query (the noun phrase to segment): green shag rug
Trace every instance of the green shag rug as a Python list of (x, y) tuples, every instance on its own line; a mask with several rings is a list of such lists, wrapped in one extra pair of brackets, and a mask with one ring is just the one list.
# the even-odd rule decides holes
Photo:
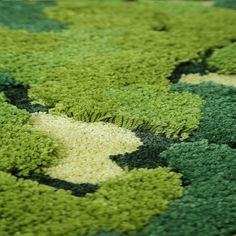
[(236, 51), (236, 0), (194, 1), (184, 0), (0, 0), (0, 236), (216, 236), (236, 236)]

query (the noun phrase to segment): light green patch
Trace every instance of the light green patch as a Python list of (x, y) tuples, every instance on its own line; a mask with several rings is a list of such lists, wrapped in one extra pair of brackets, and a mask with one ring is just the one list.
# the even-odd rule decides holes
[[(149, 123), (153, 122), (157, 133), (164, 133), (170, 137), (180, 136), (184, 140), (197, 126), (200, 118), (199, 107), (201, 103), (199, 98), (184, 94), (168, 94), (171, 84), (168, 78), (177, 66), (182, 62), (198, 60), (207, 49), (228, 44), (236, 35), (233, 25), (236, 19), (236, 15), (230, 11), (200, 6), (194, 9), (192, 4), (182, 3), (170, 3), (148, 2), (126, 3), (122, 1), (70, 1), (59, 1), (59, 5), (44, 10), (52, 18), (73, 24), (70, 28), (59, 32), (41, 33), (28, 33), (24, 31), (8, 30), (0, 30), (0, 70), (13, 76), (19, 81), (30, 85), (29, 95), (37, 102), (55, 107), (54, 111), (61, 114), (63, 113), (78, 120), (87, 112), (92, 113), (107, 114), (111, 117), (119, 116), (128, 119), (147, 119)], [(137, 92), (131, 86), (143, 87), (145, 99), (137, 98)], [(154, 95), (149, 96), (148, 88), (152, 88)], [(137, 102), (139, 107), (143, 106), (140, 113), (135, 107)], [(186, 115), (180, 116), (182, 120), (175, 118), (181, 113)], [(116, 99), (113, 94), (122, 93)], [(193, 112), (193, 119), (188, 115)], [(128, 92), (129, 101), (125, 97)], [(164, 120), (166, 114), (168, 120)], [(189, 109), (192, 104), (193, 110)], [(121, 123), (117, 119), (116, 123)]]
[(108, 43), (114, 35), (111, 31), (96, 32), (74, 29), (70, 29), (59, 32), (30, 33), (22, 30), (16, 30), (0, 29), (0, 71), (7, 72), (21, 82), (32, 85), (37, 85), (45, 82), (46, 81), (54, 81), (60, 78), (61, 69), (66, 69), (72, 65), (81, 61), (85, 57), (100, 54), (105, 54), (108, 52), (116, 50)]
[[(17, 126), (23, 125), (29, 120), (30, 116), (25, 110), (20, 110), (18, 109), (14, 106), (10, 104), (8, 104), (7, 99), (4, 94), (0, 92), (0, 127), (4, 125), (10, 125), (14, 126), (19, 125)], [(1, 84), (1, 80), (0, 82)]]
[(114, 155), (127, 153), (135, 151), (143, 143), (135, 135), (135, 134), (130, 131), (112, 124), (99, 122), (93, 123), (89, 123), (74, 121), (73, 119), (64, 117), (59, 117), (43, 113), (33, 114), (32, 123), (34, 128), (45, 132), (60, 145), (64, 153), (64, 157), (58, 161), (56, 165), (52, 166), (45, 171), (52, 177), (75, 183), (89, 183), (96, 184), (107, 180), (112, 177), (122, 175), (125, 173), (116, 163), (109, 159), (109, 155)]
[(95, 194), (89, 194), (83, 198), (74, 197), (69, 193), (62, 190), (56, 191), (52, 187), (45, 186), (29, 180), (18, 179), (6, 173), (0, 172), (0, 214), (4, 217), (4, 221), (1, 222), (0, 235), (40, 235), (51, 236), (66, 235), (70, 236), (79, 235), (83, 235), (86, 233), (93, 233), (101, 229), (110, 229), (121, 232), (128, 232), (132, 230), (140, 229), (150, 221), (150, 218), (165, 211), (171, 202), (182, 196), (183, 192), (180, 179), (181, 175), (170, 171), (165, 168), (159, 168), (151, 170), (144, 169), (134, 170), (122, 176), (110, 179), (102, 185)]
[(189, 93), (160, 93), (154, 89), (154, 86), (127, 86), (126, 89), (111, 90), (107, 92), (111, 98), (116, 99), (122, 105), (116, 109), (115, 114), (122, 115), (126, 117), (133, 117), (150, 122), (153, 126), (153, 130), (158, 134), (161, 133), (165, 133), (169, 137), (180, 137), (183, 139), (187, 138), (192, 131), (198, 127), (201, 116), (201, 108), (203, 101), (200, 97)]
[[(47, 137), (40, 132), (37, 132), (31, 129), (31, 127), (27, 124), (30, 118), (30, 115), (27, 111), (18, 109), (14, 106), (8, 103), (6, 97), (0, 92), (0, 171), (8, 172), (13, 173), (18, 176), (27, 175), (32, 172), (40, 169), (53, 163), (57, 158), (57, 146)], [(1, 77), (3, 78), (0, 82), (5, 85), (8, 85), (15, 82), (6, 78), (7, 77)]]
[(224, 48), (223, 48), (215, 50), (211, 57), (209, 58), (207, 62), (209, 66), (213, 69), (217, 70), (218, 73), (225, 74), (236, 74), (236, 43), (234, 43)]
[[(125, 174), (126, 175), (111, 179), (107, 182), (103, 184), (95, 194), (88, 194), (84, 201), (87, 203), (86, 208), (86, 215), (81, 214), (81, 218), (77, 219), (81, 222), (79, 228), (81, 232), (94, 232), (102, 228), (108, 228), (117, 231), (128, 232), (140, 229), (145, 225), (149, 223), (151, 217), (157, 215), (166, 210), (170, 203), (172, 201), (182, 196), (183, 190), (180, 179), (181, 175), (170, 171), (166, 168), (159, 168), (155, 169), (137, 169)], [(87, 218), (86, 216), (96, 216)]]
[[(172, 93), (160, 92), (158, 86), (154, 85), (132, 85), (121, 88), (115, 88), (113, 89), (108, 86), (101, 88), (92, 88), (97, 85), (91, 78), (91, 82), (87, 81), (80, 84), (82, 86), (76, 86), (76, 83), (70, 85), (70, 89), (63, 87), (58, 94), (53, 97), (50, 92), (52, 90), (59, 90), (61, 84), (53, 83), (47, 83), (48, 85), (44, 90), (45, 97), (44, 100), (46, 105), (54, 105), (56, 100), (58, 102), (52, 112), (60, 113), (64, 113), (68, 116), (73, 117), (77, 120), (84, 120), (83, 117), (87, 112), (92, 112), (105, 114), (109, 117), (115, 117), (113, 119), (107, 119), (100, 117), (106, 121), (129, 128), (134, 128), (147, 122), (155, 133), (164, 133), (169, 137), (177, 137), (186, 138), (192, 131), (198, 127), (199, 122), (201, 115), (201, 108), (203, 101), (199, 96), (188, 93)], [(124, 117), (124, 120), (136, 120), (133, 126), (128, 125), (120, 119), (116, 117)], [(33, 91), (41, 93), (40, 86)], [(55, 98), (54, 103), (50, 98)], [(65, 98), (70, 94), (71, 98)], [(94, 91), (98, 91), (95, 96)], [(101, 86), (98, 82), (97, 86)], [(78, 96), (78, 90), (80, 91)]]
[(183, 75), (180, 80), (179, 82), (182, 83), (198, 84), (204, 82), (213, 82), (218, 84), (222, 84), (228, 86), (236, 86), (236, 75), (222, 75), (214, 73), (211, 73), (206, 75), (194, 74)]
[(20, 176), (24, 176), (28, 175), (32, 172), (38, 171), (44, 167), (48, 166), (53, 163), (57, 158), (57, 146), (47, 137), (40, 132), (36, 132), (32, 130), (27, 126), (22, 127), (22, 126), (9, 124), (0, 125), (0, 171), (8, 172)]
[(21, 54), (25, 54), (29, 53), (28, 57), (32, 54), (37, 53), (44, 52), (50, 49), (52, 50), (53, 49), (59, 46), (62, 42), (57, 36), (59, 34), (50, 32), (32, 33), (22, 30), (13, 30), (0, 28), (0, 51), (1, 55), (2, 53), (6, 54), (5, 57), (8, 57), (8, 55)]
[[(114, 31), (115, 30), (123, 30), (127, 27), (130, 27), (132, 24), (132, 29), (137, 29), (141, 26), (143, 28), (147, 29), (151, 29), (152, 24), (155, 20), (158, 21), (159, 17), (162, 18), (164, 14), (157, 9), (150, 6), (146, 4), (137, 4), (135, 3), (131, 5), (124, 1), (111, 0), (109, 1), (80, 1), (72, 0), (66, 1), (62, 0), (58, 0), (58, 5), (53, 7), (48, 8), (44, 11), (50, 19), (56, 20), (60, 22), (63, 22), (77, 28), (84, 29), (108, 29), (112, 27)], [(162, 22), (157, 22), (156, 21), (156, 25), (161, 26)]]

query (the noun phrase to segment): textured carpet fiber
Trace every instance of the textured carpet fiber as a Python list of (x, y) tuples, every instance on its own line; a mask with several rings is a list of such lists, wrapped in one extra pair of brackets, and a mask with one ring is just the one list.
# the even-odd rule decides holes
[(236, 51), (236, 0), (230, 0), (80, 0), (0, 0), (0, 236), (193, 236), (236, 236)]

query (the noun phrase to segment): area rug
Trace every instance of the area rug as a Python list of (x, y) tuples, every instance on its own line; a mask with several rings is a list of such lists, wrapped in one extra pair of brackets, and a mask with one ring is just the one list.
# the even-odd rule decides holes
[(0, 0), (0, 7), (0, 236), (7, 236), (215, 236), (236, 236), (236, 38), (236, 0), (201, 1), (115, 0)]

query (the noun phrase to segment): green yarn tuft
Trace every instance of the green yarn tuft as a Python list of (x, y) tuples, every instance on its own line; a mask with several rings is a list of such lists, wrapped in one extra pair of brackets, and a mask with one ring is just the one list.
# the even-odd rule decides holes
[(49, 20), (45, 14), (43, 14), (43, 8), (51, 6), (55, 4), (54, 0), (47, 1), (39, 0), (35, 1), (29, 0), (4, 0), (0, 2), (0, 27), (5, 27), (15, 29), (23, 29), (32, 32), (51, 31), (55, 31), (60, 30), (65, 28), (65, 26), (55, 21)]
[[(236, 132), (235, 88), (209, 83), (193, 84), (172, 84), (183, 64), (186, 68), (182, 71), (198, 71), (207, 72), (207, 65), (222, 74), (235, 74), (235, 29), (236, 15), (235, 11), (212, 6), (205, 1), (168, 1), (140, 0), (136, 1), (112, 0), (59, 0), (55, 1), (31, 0), (5, 0), (0, 2), (0, 182), (0, 236), (65, 236), (93, 235), (180, 236), (198, 235), (203, 236), (227, 236), (235, 233), (235, 162)], [(68, 175), (75, 174), (82, 175), (74, 166), (81, 168), (88, 177), (82, 181), (87, 190), (91, 175), (98, 184), (90, 193), (73, 196), (73, 184), (58, 177), (57, 189), (38, 183), (42, 171), (53, 165), (62, 156), (58, 153), (66, 143), (65, 153), (72, 157), (69, 161), (69, 166), (61, 160)], [(133, 130), (143, 138), (143, 145), (132, 153), (125, 153), (109, 158), (111, 148), (126, 147), (131, 140), (130, 136), (120, 135), (116, 132), (100, 131), (98, 123), (81, 125), (78, 121), (91, 122), (108, 122)], [(21, 99), (32, 105), (30, 112), (38, 111), (40, 104), (50, 113), (42, 116), (59, 115), (58, 119), (43, 120), (42, 131), (37, 131), (30, 114), (18, 105)], [(123, 174), (115, 177), (113, 169), (106, 165), (101, 156), (105, 149), (107, 162), (118, 168)], [(95, 168), (97, 162), (102, 174), (110, 171), (110, 178), (99, 181), (99, 173)], [(217, 6), (234, 7), (229, 0), (216, 0)], [(23, 87), (25, 96), (10, 87)], [(74, 161), (80, 154), (81, 162), (76, 165)], [(57, 190), (61, 186), (72, 191)], [(58, 134), (61, 141), (49, 134)], [(115, 127), (111, 123), (106, 126)], [(48, 137), (54, 138), (56, 143)]]
[(205, 83), (202, 83), (198, 85), (192, 85), (181, 83), (173, 86), (173, 90), (181, 92), (186, 91), (197, 94), (203, 98), (205, 102), (202, 108), (202, 118), (200, 122), (199, 128), (194, 131), (190, 137), (190, 141), (199, 141), (203, 139), (208, 139), (212, 143), (223, 144), (227, 144), (235, 149), (236, 145), (236, 109), (235, 105), (236, 97), (236, 90), (234, 87), (230, 87), (209, 82)]
[(208, 60), (208, 63), (211, 68), (219, 73), (226, 74), (236, 74), (236, 43), (234, 43), (230, 45), (221, 49), (216, 50), (213, 54)]
[(208, 144), (207, 140), (199, 142), (176, 144), (171, 147), (160, 155), (167, 160), (170, 166), (175, 170), (180, 171), (190, 184), (186, 187), (185, 192), (182, 198), (171, 205), (166, 212), (151, 221), (151, 222), (139, 235), (145, 236), (156, 235), (161, 235), (165, 236), (170, 235), (181, 236), (196, 235), (203, 236), (207, 235), (211, 236), (216, 235), (229, 235), (236, 231), (235, 220), (236, 209), (234, 204), (235, 200), (235, 186), (236, 150), (224, 145)]
[(56, 191), (52, 188), (40, 185), (31, 181), (16, 180), (16, 178), (0, 171), (0, 206), (1, 204), (0, 213), (4, 218), (0, 231), (1, 235), (11, 235), (18, 234), (22, 235), (33, 234), (49, 236), (68, 235), (81, 235), (91, 232), (91, 233), (103, 228), (126, 232), (140, 228), (149, 222), (151, 217), (164, 211), (172, 201), (182, 196), (183, 190), (181, 186), (180, 175), (163, 168), (152, 170), (141, 169), (132, 171), (123, 176), (112, 179), (102, 185), (96, 193), (92, 194), (87, 194), (85, 198), (77, 198), (62, 190)]
[(235, 0), (215, 0), (215, 4), (214, 5), (218, 7), (220, 7), (232, 9), (236, 9), (236, 4)]
[(8, 172), (17, 175), (21, 175), (25, 176), (34, 171), (39, 170), (43, 167), (48, 166), (56, 160), (56, 145), (48, 138), (40, 133), (30, 130), (29, 128), (9, 125), (0, 126), (0, 171)]

